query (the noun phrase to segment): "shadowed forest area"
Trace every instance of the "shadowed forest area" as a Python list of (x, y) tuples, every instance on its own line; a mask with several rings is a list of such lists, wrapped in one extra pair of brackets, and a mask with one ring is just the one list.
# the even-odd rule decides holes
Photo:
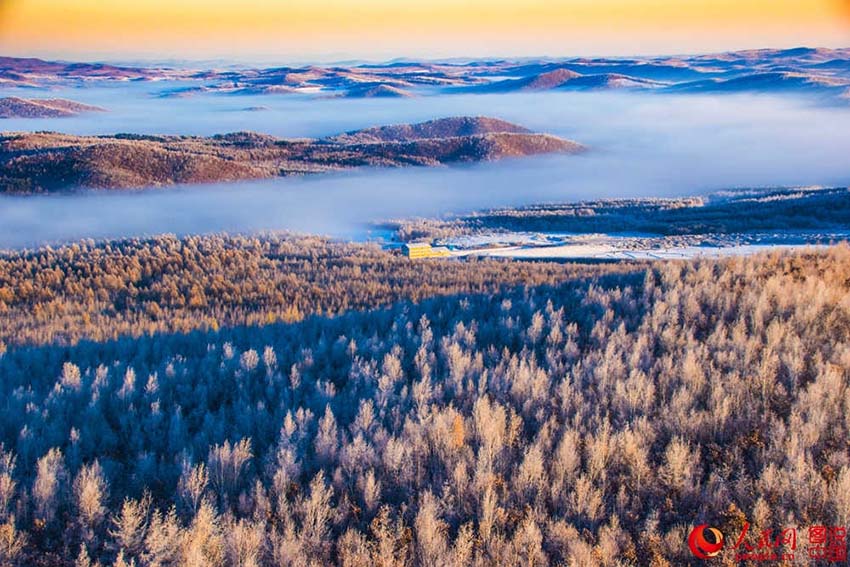
[[(819, 252), (637, 265), (581, 266), (486, 261), (413, 263), (372, 248), (313, 240), (212, 237), (79, 245), (8, 256), (2, 259), (3, 336), (8, 345), (0, 358), (0, 557), (5, 565), (150, 566), (383, 565), (683, 565), (693, 561), (685, 543), (691, 525), (710, 522), (729, 534), (781, 525), (847, 525), (850, 511), (850, 247), (841, 245)], [(735, 565), (731, 548), (714, 562)]]

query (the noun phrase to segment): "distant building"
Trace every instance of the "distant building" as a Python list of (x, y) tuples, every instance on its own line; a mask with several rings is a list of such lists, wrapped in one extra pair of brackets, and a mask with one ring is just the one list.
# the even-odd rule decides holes
[(419, 258), (447, 257), (451, 255), (449, 251), (446, 247), (433, 247), (427, 243), (405, 243), (402, 248), (403, 252), (407, 257), (412, 259)]

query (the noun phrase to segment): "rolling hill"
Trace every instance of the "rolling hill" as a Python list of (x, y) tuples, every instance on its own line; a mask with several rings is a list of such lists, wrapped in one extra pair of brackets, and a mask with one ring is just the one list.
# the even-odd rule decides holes
[(79, 136), (54, 133), (13, 133), (0, 135), (0, 192), (21, 194), (59, 191), (83, 187), (109, 189), (230, 181), (316, 173), (364, 166), (395, 167), (414, 165), (429, 166), (457, 163), (486, 161), (546, 153), (575, 153), (585, 149), (579, 143), (544, 134), (533, 133), (522, 127), (496, 119), (483, 117), (461, 117), (435, 120), (419, 124), (370, 128), (324, 139), (281, 139), (248, 131), (210, 137), (180, 136), (147, 136), (128, 134), (105, 136)]
[(75, 116), (84, 112), (106, 111), (105, 109), (64, 99), (27, 99), (15, 97), (0, 98), (0, 118), (54, 118)]
[(558, 89), (576, 90), (641, 89), (668, 87), (678, 93), (723, 92), (776, 92), (800, 94), (812, 93), (844, 102), (839, 90), (830, 90), (828, 82), (850, 82), (850, 49), (835, 49), (800, 47), (789, 49), (762, 49), (708, 54), (621, 58), (495, 59), (452, 61), (391, 61), (387, 63), (289, 66), (258, 68), (193, 69), (160, 67), (141, 68), (89, 63), (52, 62), (35, 59), (0, 58), (0, 85), (11, 87), (74, 87), (93, 82), (162, 80), (180, 81), (180, 87), (167, 92), (167, 96), (188, 96), (200, 94), (241, 94), (274, 95), (296, 93), (354, 98), (407, 96), (420, 94), (501, 93)]

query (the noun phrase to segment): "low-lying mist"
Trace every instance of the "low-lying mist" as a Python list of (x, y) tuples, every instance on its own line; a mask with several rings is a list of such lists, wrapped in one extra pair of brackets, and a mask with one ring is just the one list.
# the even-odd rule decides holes
[[(140, 236), (165, 232), (188, 233), (219, 231), (290, 230), (362, 239), (367, 223), (393, 217), (428, 216), (499, 206), (608, 197), (689, 195), (731, 187), (783, 185), (846, 185), (850, 180), (850, 108), (820, 107), (803, 98), (758, 96), (680, 96), (610, 93), (547, 93), (539, 94), (428, 96), (411, 99), (312, 99), (301, 95), (251, 96), (205, 95), (187, 99), (163, 99), (152, 96), (166, 85), (79, 89), (50, 94), (108, 107), (112, 112), (55, 120), (6, 120), (1, 126), (7, 130), (52, 130), (84, 134), (124, 132), (206, 135), (237, 130), (253, 130), (281, 136), (323, 136), (376, 124), (412, 122), (453, 115), (486, 115), (507, 119), (535, 130), (572, 138), (592, 148), (583, 156), (551, 156), (453, 168), (358, 171), (317, 177), (128, 192), (91, 192), (65, 196), (3, 197), (0, 201), (0, 248), (16, 248), (88, 237)], [(264, 105), (267, 110), (241, 110)]]

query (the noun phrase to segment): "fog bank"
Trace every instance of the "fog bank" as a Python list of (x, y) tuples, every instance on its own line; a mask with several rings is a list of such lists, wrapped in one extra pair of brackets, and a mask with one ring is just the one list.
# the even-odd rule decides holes
[[(220, 231), (289, 230), (345, 237), (364, 237), (364, 224), (390, 217), (437, 215), (498, 206), (607, 197), (691, 195), (730, 187), (780, 185), (846, 185), (850, 180), (850, 109), (815, 106), (802, 98), (727, 96), (718, 97), (604, 93), (556, 93), (501, 95), (435, 96), (396, 100), (311, 99), (303, 96), (202, 96), (186, 99), (162, 99), (150, 96), (167, 85), (147, 85), (61, 91), (61, 96), (110, 108), (111, 112), (66, 119), (1, 121), (5, 130), (53, 130), (83, 134), (126, 132), (205, 135), (236, 130), (254, 130), (282, 136), (323, 136), (370, 125), (419, 121), (451, 115), (487, 115), (506, 119), (536, 130), (571, 138), (592, 148), (584, 156), (550, 156), (452, 168), (356, 171), (317, 177), (128, 192), (93, 192), (76, 195), (0, 198), (0, 248), (17, 248), (89, 237), (141, 236), (165, 232), (186, 233)], [(263, 105), (268, 110), (248, 111), (241, 109)]]

